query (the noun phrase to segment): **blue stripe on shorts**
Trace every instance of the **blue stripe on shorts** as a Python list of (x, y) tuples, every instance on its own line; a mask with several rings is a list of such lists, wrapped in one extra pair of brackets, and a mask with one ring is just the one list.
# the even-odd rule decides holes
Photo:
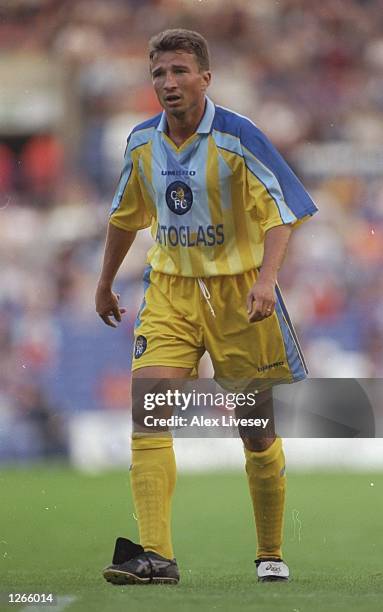
[(308, 372), (304, 357), (285, 305), (280, 291), (278, 287), (276, 287), (277, 302), (275, 306), (275, 310), (279, 323), (283, 337), (288, 364), (294, 380), (295, 381), (305, 379)]
[(150, 285), (150, 275), (152, 270), (152, 266), (151, 265), (147, 265), (144, 270), (143, 278), (144, 294), (143, 300), (142, 302), (135, 321), (134, 328), (136, 329), (141, 323), (141, 316), (142, 312), (146, 305), (146, 301), (145, 296), (148, 289)]

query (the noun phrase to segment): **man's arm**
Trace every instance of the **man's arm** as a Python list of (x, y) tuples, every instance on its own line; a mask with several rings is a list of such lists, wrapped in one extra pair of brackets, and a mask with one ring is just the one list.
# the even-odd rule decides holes
[(254, 284), (249, 293), (247, 299), (247, 307), (249, 318), (249, 322), (261, 321), (271, 315), (274, 311), (276, 301), (275, 292), (275, 288), (278, 272), (283, 262), (292, 230), (292, 226), (288, 224), (270, 228), (266, 233), (264, 248), (264, 255), (261, 269), (257, 280)]
[(115, 321), (120, 322), (121, 316), (127, 310), (120, 308), (118, 302), (119, 296), (112, 291), (113, 282), (118, 271), (136, 236), (136, 232), (123, 230), (109, 223), (108, 227), (102, 268), (95, 295), (96, 311), (106, 324), (112, 327), (116, 328), (117, 324), (109, 318), (114, 317)]

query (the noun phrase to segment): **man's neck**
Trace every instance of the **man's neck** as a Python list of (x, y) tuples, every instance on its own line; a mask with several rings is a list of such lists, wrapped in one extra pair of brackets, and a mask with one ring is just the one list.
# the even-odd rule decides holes
[(195, 133), (201, 121), (205, 111), (206, 101), (204, 100), (202, 105), (190, 110), (182, 115), (178, 116), (167, 114), (166, 116), (168, 128), (167, 132), (170, 139), (175, 143), (177, 147), (181, 146), (186, 140)]

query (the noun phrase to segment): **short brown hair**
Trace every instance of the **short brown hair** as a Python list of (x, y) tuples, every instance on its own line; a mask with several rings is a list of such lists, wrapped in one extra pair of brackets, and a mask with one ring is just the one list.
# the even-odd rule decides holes
[(197, 32), (191, 30), (181, 29), (168, 29), (152, 37), (149, 42), (149, 58), (152, 61), (157, 53), (168, 51), (176, 51), (181, 50), (188, 53), (194, 54), (201, 70), (209, 70), (210, 66), (210, 62), (208, 44), (204, 37)]

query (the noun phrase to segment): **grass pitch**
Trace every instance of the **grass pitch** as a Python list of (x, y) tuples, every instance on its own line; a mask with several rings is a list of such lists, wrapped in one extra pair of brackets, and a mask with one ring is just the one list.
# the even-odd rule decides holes
[[(121, 611), (158, 612), (250, 611), (274, 612), (381, 611), (383, 607), (383, 474), (336, 473), (289, 474), (284, 553), (292, 573), (291, 583), (257, 584), (255, 577), (255, 537), (251, 507), (244, 474), (226, 473), (179, 476), (174, 505), (174, 540), (182, 577), (179, 586), (114, 586), (104, 582), (100, 571), (111, 559), (115, 537), (121, 535), (137, 539), (137, 529), (133, 514), (127, 472), (116, 472), (95, 476), (81, 475), (69, 469), (40, 467), (27, 470), (8, 469), (1, 472), (0, 541), (0, 591), (2, 595), (1, 610), (13, 609), (81, 612)], [(6, 604), (4, 593), (35, 593), (52, 592), (62, 598), (58, 606), (30, 607)]]

